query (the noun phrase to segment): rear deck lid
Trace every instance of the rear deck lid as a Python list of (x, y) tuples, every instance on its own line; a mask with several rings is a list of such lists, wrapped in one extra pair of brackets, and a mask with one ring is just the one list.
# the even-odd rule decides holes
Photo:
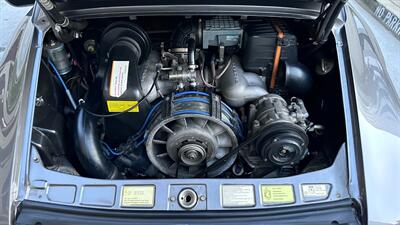
[[(62, 27), (67, 27), (69, 20), (99, 17), (107, 17), (163, 15), (226, 15), (249, 16), (261, 16), (316, 19), (316, 30), (314, 38), (314, 44), (317, 45), (326, 41), (336, 19), (347, 0), (171, 0), (167, 1), (163, 0), (89, 0), (85, 1), (75, 0), (36, 0), (49, 17), (53, 20), (55, 25), (59, 24)], [(13, 5), (24, 5), (34, 3), (34, 0), (6, 0)]]

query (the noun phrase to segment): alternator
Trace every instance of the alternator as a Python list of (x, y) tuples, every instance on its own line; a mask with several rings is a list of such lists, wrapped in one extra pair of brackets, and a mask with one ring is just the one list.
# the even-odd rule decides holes
[[(206, 167), (208, 167), (216, 161), (226, 155), (230, 150), (238, 145), (238, 137), (242, 136), (242, 131), (240, 121), (236, 113), (220, 100), (220, 97), (214, 94), (195, 91), (188, 91), (170, 95), (169, 100), (165, 100), (161, 106), (155, 114), (155, 118), (152, 122), (147, 138), (146, 146), (148, 156), (152, 163), (162, 172), (172, 177), (192, 177)], [(234, 156), (221, 166), (213, 170), (208, 172), (207, 177), (214, 177), (220, 174), (229, 168), (235, 160), (236, 156)]]

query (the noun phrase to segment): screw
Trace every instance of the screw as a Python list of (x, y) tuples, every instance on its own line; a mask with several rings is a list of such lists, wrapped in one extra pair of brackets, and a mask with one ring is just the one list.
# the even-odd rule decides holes
[(40, 96), (36, 98), (35, 105), (38, 107), (43, 105), (44, 104), (44, 100), (42, 96)]
[(338, 42), (337, 40), (336, 45), (341, 46), (343, 46), (343, 42), (339, 41)]
[(87, 49), (88, 51), (89, 52), (91, 53), (94, 52), (95, 49), (94, 46), (90, 45), (90, 47), (89, 45)]
[(175, 202), (176, 201), (176, 197), (172, 196), (168, 199), (172, 202)]
[(52, 38), (50, 41), (50, 46), (55, 46), (56, 44), (56, 43)]
[(33, 159), (34, 162), (37, 163), (39, 162), (39, 159), (36, 155)]
[(201, 201), (205, 201), (206, 200), (206, 196), (202, 195), (201, 194), (200, 199)]

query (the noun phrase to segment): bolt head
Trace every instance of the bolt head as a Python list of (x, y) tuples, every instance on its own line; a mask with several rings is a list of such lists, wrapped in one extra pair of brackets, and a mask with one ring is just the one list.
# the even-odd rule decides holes
[(95, 50), (94, 46), (90, 45), (89, 47), (88, 45), (88, 51), (90, 52), (94, 52), (94, 48)]
[(56, 32), (60, 33), (62, 29), (59, 25), (55, 25), (55, 27), (54, 28)]

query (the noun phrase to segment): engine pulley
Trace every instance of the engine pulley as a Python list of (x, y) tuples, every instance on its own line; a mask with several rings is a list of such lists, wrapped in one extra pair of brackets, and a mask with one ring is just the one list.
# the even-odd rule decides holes
[(254, 105), (255, 111), (252, 116), (253, 118), (251, 126), (252, 128), (252, 133), (258, 132), (262, 132), (262, 133), (255, 143), (255, 147), (261, 157), (264, 161), (273, 165), (280, 166), (294, 165), (304, 158), (304, 157), (308, 151), (308, 137), (306, 133), (306, 120), (308, 114), (301, 99), (293, 98), (289, 106), (281, 96), (270, 94), (259, 99)]
[[(236, 113), (220, 100), (219, 96), (203, 92), (191, 91), (173, 94), (159, 107), (151, 124), (147, 138), (146, 146), (148, 156), (152, 163), (162, 172), (172, 177), (192, 177), (201, 170), (211, 165), (217, 160), (226, 155), (230, 150), (238, 145), (238, 137), (240, 137), (242, 132), (239, 118)], [(214, 177), (220, 174), (229, 168), (233, 163), (236, 157), (234, 156), (221, 166), (213, 170), (208, 172), (207, 177)]]

